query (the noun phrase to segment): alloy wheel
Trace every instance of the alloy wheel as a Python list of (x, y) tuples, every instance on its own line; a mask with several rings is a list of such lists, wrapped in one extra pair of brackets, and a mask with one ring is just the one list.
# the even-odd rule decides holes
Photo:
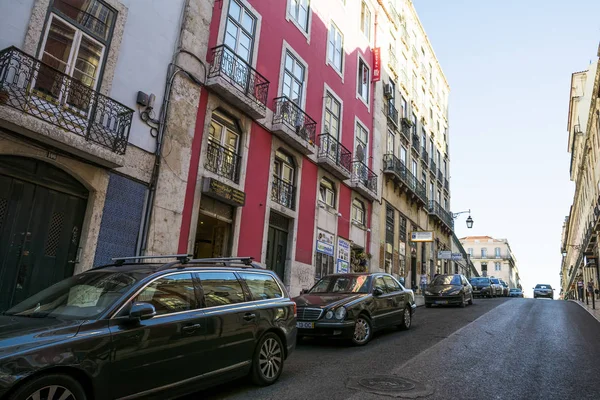
[(259, 364), (261, 372), (266, 379), (271, 380), (277, 377), (282, 365), (282, 350), (279, 342), (272, 338), (268, 338), (263, 344), (260, 350), (259, 357)]
[(410, 328), (411, 324), (411, 314), (409, 309), (407, 308), (405, 308), (404, 313), (404, 326), (406, 329)]
[(26, 398), (29, 400), (77, 400), (74, 394), (68, 389), (62, 386), (56, 385), (51, 385), (39, 389)]
[(359, 317), (356, 321), (354, 335), (354, 339), (357, 344), (362, 344), (366, 342), (370, 338), (371, 332), (371, 328), (369, 323), (364, 317)]

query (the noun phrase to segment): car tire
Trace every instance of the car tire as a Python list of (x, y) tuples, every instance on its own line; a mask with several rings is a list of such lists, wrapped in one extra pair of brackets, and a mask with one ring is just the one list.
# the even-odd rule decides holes
[[(46, 398), (55, 399), (64, 398), (68, 400), (87, 400), (87, 396), (84, 389), (75, 379), (68, 375), (58, 374), (50, 374), (34, 378), (17, 389), (9, 398), (11, 400), (26, 400), (30, 398)], [(50, 393), (51, 389), (54, 392)]]
[(460, 306), (461, 308), (465, 308), (466, 306), (466, 301), (464, 293), (462, 296), (462, 300), (460, 304)]
[(284, 349), (283, 344), (278, 335), (272, 332), (267, 332), (259, 341), (256, 347), (252, 365), (251, 376), (253, 383), (260, 386), (267, 386), (276, 382), (281, 374), (284, 366)]
[(425, 307), (427, 308), (431, 308), (433, 306), (429, 303), (425, 303)]
[(369, 317), (365, 314), (361, 314), (356, 318), (355, 325), (355, 330), (351, 339), (352, 344), (356, 346), (362, 346), (367, 344), (371, 339), (373, 335), (373, 330), (371, 321)]
[(409, 330), (412, 325), (412, 313), (410, 309), (411, 308), (407, 306), (403, 311), (401, 325), (400, 323), (399, 328), (402, 330)]

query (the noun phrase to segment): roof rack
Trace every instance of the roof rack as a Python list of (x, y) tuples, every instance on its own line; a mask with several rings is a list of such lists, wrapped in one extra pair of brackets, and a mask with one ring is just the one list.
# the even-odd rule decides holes
[[(212, 258), (190, 259), (185, 263), (181, 263), (186, 265), (195, 264), (222, 264), (227, 267), (235, 266), (252, 268), (263, 269), (263, 267), (259, 265), (252, 262), (254, 258), (252, 257), (222, 257), (220, 258)], [(174, 267), (177, 268), (183, 268), (186, 266), (182, 265), (177, 266), (170, 264), (172, 265), (166, 265), (159, 269), (160, 270), (169, 269)]]
[(164, 258), (172, 259), (176, 259), (183, 264), (188, 263), (192, 254), (177, 254), (173, 255), (154, 255), (140, 256), (122, 257), (112, 258), (112, 260), (117, 266), (121, 266), (127, 261), (147, 260), (152, 259), (166, 259)]

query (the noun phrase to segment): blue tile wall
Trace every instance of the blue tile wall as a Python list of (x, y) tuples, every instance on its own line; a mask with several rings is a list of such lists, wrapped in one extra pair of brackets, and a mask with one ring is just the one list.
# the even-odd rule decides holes
[(117, 174), (110, 174), (110, 178), (107, 192), (94, 262), (94, 266), (111, 263), (111, 258), (116, 257), (134, 256), (140, 227), (146, 190), (146, 186)]

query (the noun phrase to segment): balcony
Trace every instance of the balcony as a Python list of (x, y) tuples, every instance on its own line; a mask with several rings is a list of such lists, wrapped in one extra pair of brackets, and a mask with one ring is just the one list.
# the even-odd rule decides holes
[(406, 167), (402, 162), (402, 161), (392, 154), (385, 154), (383, 161), (383, 172), (389, 176), (398, 184), (405, 188), (407, 194), (424, 206), (426, 206), (428, 201), (426, 191), (426, 187), (421, 183), (418, 180)]
[(271, 200), (283, 206), (292, 210), (295, 210), (295, 197), (296, 187), (289, 183), (276, 176), (273, 176), (273, 181), (271, 195)]
[(377, 175), (361, 161), (352, 161), (352, 172), (350, 186), (365, 197), (371, 200), (376, 200), (378, 196), (377, 191)]
[[(14, 47), (10, 47), (0, 51), (0, 125), (44, 143), (48, 144), (109, 168), (124, 166), (124, 155), (127, 149), (129, 133), (133, 115), (133, 110), (110, 98), (95, 91), (84, 83), (57, 70)], [(22, 113), (27, 114), (35, 118), (23, 118)]]
[(419, 153), (420, 145), (419, 136), (415, 133), (413, 131), (412, 138), (412, 149), (418, 157)]
[(266, 104), (268, 97), (269, 81), (256, 71), (244, 60), (240, 57), (231, 49), (225, 45), (221, 45), (212, 49), (212, 59), (208, 73), (206, 85), (216, 91), (232, 104), (246, 113), (254, 119), (263, 119), (266, 115)]
[(429, 156), (427, 151), (425, 147), (423, 147), (421, 151), (421, 156), (424, 163), (426, 166), (429, 162)]
[(440, 183), (443, 183), (444, 179), (443, 175), (441, 170), (438, 169), (437, 174), (437, 178)]
[(391, 100), (389, 100), (384, 108), (384, 111), (387, 117), (388, 124), (392, 125), (396, 130), (398, 126), (398, 112), (394, 104)]
[(400, 130), (407, 142), (410, 141), (411, 133), (412, 123), (408, 118), (404, 117), (402, 117), (400, 123)]
[(218, 175), (226, 178), (236, 183), (239, 183), (239, 172), (241, 161), (241, 157), (237, 153), (210, 140), (209, 139), (207, 150), (206, 160), (204, 165), (206, 169)]
[(289, 145), (305, 155), (309, 155), (315, 153), (316, 122), (302, 110), (302, 109), (286, 96), (283, 96), (278, 98), (274, 99), (275, 107), (272, 124), (272, 132)]
[(340, 143), (331, 135), (327, 133), (319, 135), (319, 146), (317, 158), (318, 164), (338, 178), (342, 180), (350, 179), (351, 175), (352, 154), (347, 148)]
[(451, 213), (445, 210), (438, 202), (434, 200), (429, 200), (429, 212), (430, 216), (432, 216), (444, 225), (448, 230), (453, 231), (454, 226), (454, 222)]

